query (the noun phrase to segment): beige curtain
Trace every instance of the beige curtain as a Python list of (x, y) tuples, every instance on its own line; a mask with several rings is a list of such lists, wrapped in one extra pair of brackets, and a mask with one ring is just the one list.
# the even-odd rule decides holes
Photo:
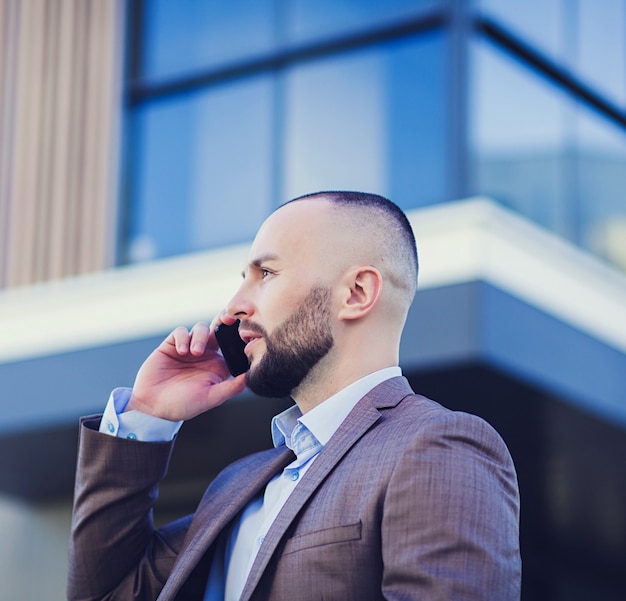
[(121, 65), (124, 0), (0, 0), (0, 287), (13, 287), (102, 269), (112, 264), (114, 257), (119, 135), (121, 104)]

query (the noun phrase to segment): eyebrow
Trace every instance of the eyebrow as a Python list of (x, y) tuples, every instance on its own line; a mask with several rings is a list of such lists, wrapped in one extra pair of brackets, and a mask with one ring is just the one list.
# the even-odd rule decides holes
[[(259, 268), (263, 265), (267, 263), (272, 261), (276, 261), (279, 259), (278, 255), (271, 253), (267, 253), (262, 255), (251, 261), (248, 265), (248, 267), (255, 268)], [(242, 277), (245, 277), (245, 268), (242, 272)]]

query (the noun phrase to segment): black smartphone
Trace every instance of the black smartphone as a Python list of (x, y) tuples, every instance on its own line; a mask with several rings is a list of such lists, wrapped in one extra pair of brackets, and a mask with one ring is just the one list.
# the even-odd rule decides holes
[(231, 325), (221, 324), (215, 328), (215, 335), (228, 368), (231, 374), (235, 376), (245, 372), (249, 369), (249, 362), (247, 357), (244, 352), (245, 343), (240, 337), (238, 331), (239, 321)]

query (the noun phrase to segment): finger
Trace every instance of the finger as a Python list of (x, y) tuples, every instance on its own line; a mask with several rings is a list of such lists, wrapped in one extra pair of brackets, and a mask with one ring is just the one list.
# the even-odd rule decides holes
[(222, 315), (218, 314), (211, 322), (210, 327), (210, 344), (212, 349), (217, 350), (219, 347), (215, 335), (215, 329), (224, 323), (222, 320)]
[(188, 330), (184, 326), (179, 326), (172, 332), (168, 338), (168, 342), (173, 342), (177, 353), (180, 355), (186, 355), (189, 351), (190, 338), (190, 334)]
[(222, 324), (223, 322), (222, 318), (222, 314), (221, 313), (217, 315), (216, 315), (211, 322), (210, 327), (211, 331), (214, 331), (216, 327)]
[(190, 336), (190, 350), (193, 355), (200, 356), (205, 352), (210, 333), (209, 325), (204, 322), (198, 322), (192, 328)]
[(237, 318), (232, 317), (227, 313), (225, 309), (224, 309), (212, 320), (211, 325), (211, 332), (219, 325), (223, 324), (227, 325), (231, 325), (237, 321)]

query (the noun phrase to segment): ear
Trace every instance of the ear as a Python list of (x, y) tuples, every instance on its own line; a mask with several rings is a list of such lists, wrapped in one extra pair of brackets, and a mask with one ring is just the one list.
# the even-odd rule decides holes
[(381, 293), (383, 281), (380, 272), (375, 268), (371, 266), (361, 266), (351, 270), (346, 276), (345, 281), (346, 285), (345, 289), (346, 293), (342, 301), (339, 313), (339, 319), (348, 320), (354, 320), (363, 317), (369, 313), (375, 305)]

